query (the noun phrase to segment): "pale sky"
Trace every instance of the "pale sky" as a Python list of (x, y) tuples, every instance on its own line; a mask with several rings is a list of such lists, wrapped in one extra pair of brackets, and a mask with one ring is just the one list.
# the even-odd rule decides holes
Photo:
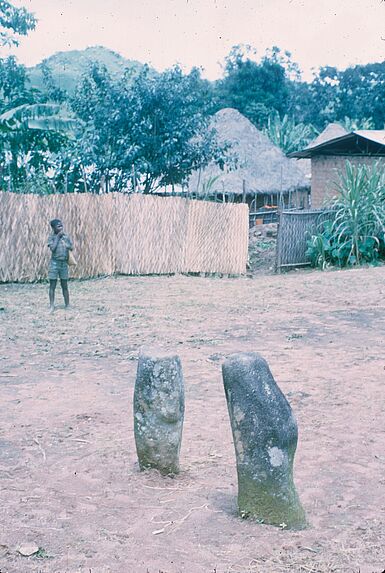
[[(39, 20), (36, 30), (22, 40), (19, 47), (12, 50), (21, 63), (31, 66), (56, 52), (102, 44), (128, 58), (148, 63), (160, 71), (179, 62), (187, 72), (193, 65), (204, 68), (206, 78), (215, 79), (221, 76), (220, 65), (234, 44), (249, 44), (257, 49), (257, 55), (261, 56), (266, 49), (275, 45), (292, 53), (293, 60), (298, 62), (307, 80), (311, 79), (311, 69), (326, 65), (333, 65), (341, 69), (354, 64), (385, 60), (385, 0), (13, 0), (15, 5), (24, 6), (34, 13)], [(3, 48), (4, 55), (10, 52)]]

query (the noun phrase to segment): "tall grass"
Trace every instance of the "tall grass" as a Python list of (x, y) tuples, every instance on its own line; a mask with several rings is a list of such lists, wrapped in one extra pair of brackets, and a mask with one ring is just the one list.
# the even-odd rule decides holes
[(336, 194), (329, 207), (333, 212), (330, 222), (325, 224), (318, 234), (312, 236), (309, 242), (308, 254), (313, 265), (324, 268), (329, 265), (348, 266), (359, 265), (366, 262), (373, 262), (385, 257), (385, 168), (378, 163), (371, 167), (364, 165), (355, 165), (346, 161), (345, 171), (339, 174), (339, 179), (336, 185)]

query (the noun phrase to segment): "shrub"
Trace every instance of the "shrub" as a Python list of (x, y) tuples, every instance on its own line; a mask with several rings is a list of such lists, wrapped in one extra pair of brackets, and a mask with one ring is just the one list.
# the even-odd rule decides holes
[(356, 166), (347, 161), (344, 173), (339, 174), (339, 180), (336, 185), (336, 195), (329, 206), (332, 210), (331, 220), (323, 224), (318, 233), (313, 235), (308, 242), (308, 255), (313, 265), (323, 268), (329, 265), (348, 266), (359, 265), (363, 263), (372, 263), (385, 256), (384, 240), (385, 236), (385, 169), (377, 163), (372, 167), (361, 165)]

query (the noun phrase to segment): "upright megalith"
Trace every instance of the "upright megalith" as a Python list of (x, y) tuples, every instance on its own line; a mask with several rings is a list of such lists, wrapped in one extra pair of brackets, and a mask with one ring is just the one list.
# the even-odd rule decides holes
[(178, 356), (158, 349), (140, 351), (134, 395), (134, 433), (140, 469), (156, 468), (163, 474), (174, 474), (179, 472), (179, 456), (181, 444), (184, 415), (184, 386), (181, 362)]
[(306, 528), (306, 518), (293, 482), (293, 462), (297, 444), (298, 434), (297, 425), (290, 406), (274, 379), (267, 363), (259, 354), (252, 352), (231, 354), (222, 365), (223, 379), (235, 447), (238, 478), (238, 505), (241, 516), (256, 519), (263, 523), (294, 529)]

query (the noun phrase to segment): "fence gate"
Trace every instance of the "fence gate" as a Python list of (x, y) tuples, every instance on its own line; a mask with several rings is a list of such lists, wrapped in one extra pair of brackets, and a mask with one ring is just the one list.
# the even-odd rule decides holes
[(276, 262), (276, 271), (279, 272), (283, 269), (293, 267), (310, 265), (310, 263), (306, 255), (307, 247), (307, 242), (311, 235), (319, 231), (320, 224), (330, 218), (331, 210), (283, 210), (279, 212), (277, 239)]

